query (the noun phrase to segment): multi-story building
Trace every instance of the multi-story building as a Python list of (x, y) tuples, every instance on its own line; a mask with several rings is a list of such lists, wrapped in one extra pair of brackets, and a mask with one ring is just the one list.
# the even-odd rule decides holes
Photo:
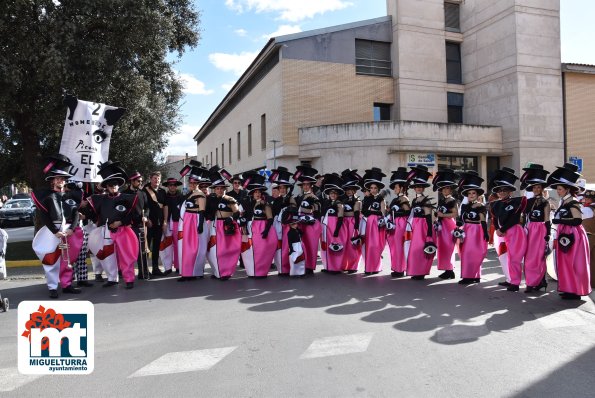
[(390, 171), (401, 165), (426, 164), (434, 168), (476, 169), (484, 176), (503, 164), (519, 170), (529, 162), (540, 162), (550, 169), (563, 162), (563, 123), (560, 45), (559, 0), (507, 0), (387, 0), (387, 16), (364, 21), (272, 38), (196, 134), (198, 159), (207, 164), (218, 164), (234, 172), (277, 164), (292, 167), (302, 162), (309, 162), (322, 172), (340, 171), (348, 167), (362, 169), (374, 166)]

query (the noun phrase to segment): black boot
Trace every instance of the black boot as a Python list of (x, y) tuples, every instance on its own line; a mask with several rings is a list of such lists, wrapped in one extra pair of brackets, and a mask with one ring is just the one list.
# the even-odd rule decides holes
[(457, 283), (459, 284), (466, 285), (474, 283), (474, 279), (470, 278), (463, 278)]
[(534, 291), (535, 289), (535, 287), (527, 285), (526, 288), (527, 289), (523, 292), (527, 293), (530, 293)]
[(357, 270), (348, 270), (347, 272), (348, 274), (352, 274), (357, 273)]
[(543, 288), (545, 292), (547, 288), (547, 282), (544, 277), (541, 281), (540, 284), (534, 287), (534, 290), (537, 291), (541, 290)]
[(167, 269), (164, 273), (163, 271), (163, 275), (168, 275), (172, 273), (173, 272), (170, 268), (168, 271)]
[(440, 277), (438, 278), (445, 279), (455, 279), (455, 274), (453, 270), (447, 270), (438, 276)]
[(314, 274), (314, 270), (312, 269), (305, 269), (305, 274)]
[(126, 289), (132, 289), (134, 286), (134, 282), (126, 282), (125, 290)]
[(77, 287), (93, 287), (93, 284), (89, 282), (86, 280), (82, 281), (77, 281)]
[(95, 281), (99, 282), (103, 282), (105, 280), (102, 276), (101, 274), (95, 274)]
[(581, 296), (576, 294), (564, 292), (560, 294), (561, 298), (565, 300), (581, 300)]
[(412, 278), (410, 279), (415, 280), (423, 280), (425, 279), (425, 275), (415, 275), (410, 277)]
[(59, 295), (57, 289), (50, 289), (49, 292), (49, 297), (53, 299), (55, 299), (59, 297)]
[(73, 285), (70, 285), (62, 289), (62, 292), (65, 294), (80, 294), (81, 292), (81, 290), (72, 286)]
[(507, 286), (507, 291), (516, 292), (520, 291), (519, 290), (519, 285), (509, 284), (508, 288)]
[(499, 282), (498, 284), (499, 286), (508, 287), (512, 285), (509, 282), (505, 281), (503, 282)]
[(398, 272), (394, 271), (392, 272), (391, 273), (391, 277), (396, 278), (401, 278), (405, 276), (405, 273), (403, 272)]
[(155, 277), (158, 276), (164, 276), (165, 274), (160, 270), (158, 266), (152, 268), (151, 276)]
[(105, 287), (103, 288), (114, 286), (118, 284), (118, 282), (114, 281), (108, 281), (101, 286), (103, 287)]

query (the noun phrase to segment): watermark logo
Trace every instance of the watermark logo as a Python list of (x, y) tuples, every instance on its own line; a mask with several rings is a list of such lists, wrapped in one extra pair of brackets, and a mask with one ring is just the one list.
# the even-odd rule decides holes
[(90, 374), (94, 367), (94, 308), (92, 303), (88, 301), (24, 301), (19, 304), (18, 311), (18, 364), (19, 372), (23, 374)]

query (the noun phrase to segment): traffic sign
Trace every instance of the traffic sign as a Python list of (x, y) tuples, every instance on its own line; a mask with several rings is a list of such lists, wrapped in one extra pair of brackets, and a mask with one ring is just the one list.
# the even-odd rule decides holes
[(262, 176), (265, 176), (267, 179), (271, 177), (272, 171), (267, 169), (260, 169), (259, 171), (258, 169), (258, 174)]
[(583, 158), (581, 158), (572, 156), (570, 157), (569, 158), (569, 162), (577, 166), (578, 168), (578, 172), (582, 172), (583, 170)]

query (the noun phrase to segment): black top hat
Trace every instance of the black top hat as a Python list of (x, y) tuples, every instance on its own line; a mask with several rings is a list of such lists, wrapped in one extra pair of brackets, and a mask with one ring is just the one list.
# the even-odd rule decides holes
[(550, 172), (544, 169), (543, 165), (531, 163), (528, 167), (522, 168), (525, 172), (520, 178), (521, 185), (521, 189), (526, 189), (531, 187), (535, 185), (547, 185), (547, 176)]
[(319, 171), (315, 169), (308, 165), (300, 165), (296, 167), (296, 171), (292, 178), (300, 183), (309, 182), (316, 182), (316, 176)]
[(383, 189), (385, 185), (382, 181), (383, 177), (386, 177), (386, 173), (385, 175), (380, 168), (376, 167), (372, 167), (371, 169), (366, 170), (363, 178), (364, 182), (363, 184), (364, 188), (369, 189), (372, 184), (377, 185), (379, 189)]
[(477, 191), (478, 196), (483, 194), (485, 191), (481, 186), (484, 181), (479, 175), (476, 171), (470, 170), (472, 171), (468, 171), (460, 173), (459, 189), (461, 194), (466, 196), (469, 191), (473, 190)]
[(291, 206), (284, 209), (282, 215), (281, 220), (282, 224), (286, 224), (284, 225), (295, 223), (297, 223), (299, 220), (298, 208)]
[(243, 177), (242, 173), (237, 173), (239, 174), (235, 174), (231, 177), (230, 182), (239, 181), (240, 183), (240, 185), (243, 181)]
[(431, 176), (431, 174), (426, 166), (422, 165), (417, 165), (412, 167), (408, 175), (407, 181), (412, 188), (421, 187), (428, 187), (431, 185), (428, 181)]
[(254, 171), (249, 171), (242, 174), (243, 181), (245, 186), (249, 193), (251, 193), (256, 190), (264, 191), (267, 189), (265, 185), (266, 178)]
[(333, 174), (328, 174), (324, 175), (323, 186), (323, 193), (327, 195), (332, 191), (336, 191), (341, 196), (344, 192), (343, 188), (342, 190), (343, 181), (341, 177), (336, 173), (331, 173)]
[(68, 157), (60, 154), (57, 154), (46, 157), (46, 164), (43, 170), (45, 176), (45, 180), (47, 181), (55, 177), (63, 177), (67, 180), (73, 176), (69, 171), (73, 165)]
[(279, 185), (284, 185), (286, 186), (293, 185), (290, 181), (292, 174), (286, 167), (280, 166), (275, 169), (272, 170), (272, 173), (269, 179), (269, 181), (274, 182)]
[(547, 183), (550, 187), (555, 188), (559, 185), (565, 186), (569, 188), (575, 188), (580, 191), (581, 187), (578, 185), (578, 181), (581, 175), (578, 171), (578, 166), (571, 163), (566, 163), (561, 167), (557, 167), (557, 169), (550, 174), (547, 180)]
[(494, 176), (492, 180), (492, 192), (496, 192), (501, 189), (506, 189), (512, 191), (516, 191), (515, 183), (518, 178), (515, 174), (515, 170), (507, 167), (503, 167), (496, 171)]
[(450, 187), (453, 188), (457, 187), (457, 182), (456, 184), (457, 177), (456, 173), (451, 169), (443, 169), (445, 170), (438, 171), (433, 179), (432, 183), (433, 187), (433, 191), (436, 191), (446, 187)]
[(226, 169), (220, 168), (217, 164), (208, 170), (209, 176), (211, 183), (210, 187), (227, 187), (230, 186), (226, 183), (232, 176)]
[(341, 178), (343, 181), (342, 189), (349, 189), (356, 190), (360, 189), (360, 184), (363, 178), (357, 173), (357, 169), (351, 170), (353, 169), (344, 169), (341, 174)]
[(395, 185), (399, 184), (404, 188), (407, 184), (407, 178), (409, 173), (408, 173), (406, 168), (404, 167), (399, 167), (396, 171), (392, 171), (392, 174), (390, 178), (390, 183), (389, 185), (391, 189), (394, 189)]
[(183, 183), (175, 178), (171, 177), (162, 183), (162, 186), (167, 186), (171, 184), (175, 184), (177, 186), (183, 185)]
[(201, 165), (203, 163), (193, 160), (191, 160), (189, 164), (183, 167), (180, 171), (180, 175), (184, 178), (187, 174), (190, 182), (207, 183), (211, 182), (209, 178), (209, 171)]
[(139, 171), (135, 170), (130, 174), (128, 176), (128, 181), (132, 181), (142, 177), (141, 173)]
[(110, 159), (102, 164), (99, 168), (98, 173), (103, 179), (100, 186), (105, 187), (111, 183), (119, 185), (123, 185), (127, 179), (127, 175), (124, 169), (120, 167), (120, 162), (112, 162)]

